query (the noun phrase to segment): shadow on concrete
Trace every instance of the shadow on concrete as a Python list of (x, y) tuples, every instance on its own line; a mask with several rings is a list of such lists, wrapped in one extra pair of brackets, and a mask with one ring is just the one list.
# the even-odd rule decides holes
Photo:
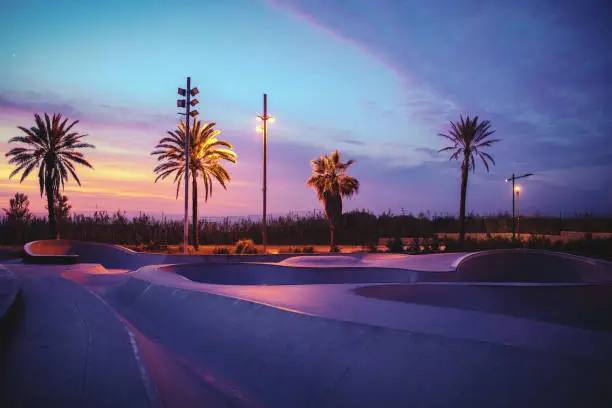
[(234, 263), (218, 264), (193, 263), (166, 266), (159, 268), (164, 271), (178, 274), (196, 282), (226, 285), (300, 285), (323, 284), (366, 283), (399, 283), (423, 281), (439, 281), (451, 279), (454, 272), (424, 272), (401, 269), (366, 267), (353, 268), (349, 267), (293, 267), (265, 264), (246, 264)]
[(506, 315), (600, 331), (612, 331), (612, 284), (563, 286), (503, 286), (442, 284), (438, 285), (416, 284), (414, 285), (381, 285), (358, 288), (353, 291), (358, 295), (377, 299), (469, 310)]

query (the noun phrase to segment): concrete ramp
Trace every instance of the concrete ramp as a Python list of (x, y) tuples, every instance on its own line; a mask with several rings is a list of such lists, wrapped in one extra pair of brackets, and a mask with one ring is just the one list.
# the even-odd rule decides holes
[(155, 253), (146, 253), (136, 252), (118, 245), (74, 240), (42, 240), (28, 243), (24, 247), (26, 254), (26, 261), (33, 263), (61, 264), (70, 263), (91, 263), (100, 264), (109, 269), (125, 269), (134, 270), (146, 265), (203, 262), (223, 263), (240, 262), (279, 262), (294, 255), (289, 254), (267, 255), (187, 255)]
[[(499, 406), (501, 395), (505, 406), (600, 406), (610, 398), (609, 383), (612, 372), (608, 363), (570, 358), (500, 345), (347, 322), (294, 312), (249, 301), (198, 291), (177, 288), (171, 284), (171, 278), (181, 280), (179, 276), (165, 275), (169, 286), (138, 278), (138, 272), (110, 294), (109, 302), (145, 336), (165, 345), (172, 354), (183, 356), (198, 375), (193, 381), (210, 382), (236, 402), (236, 406), (267, 407), (356, 407), (452, 406), (479, 407)], [(558, 384), (573, 384), (559, 388)], [(545, 382), (534, 380), (546, 378)]]
[(591, 283), (612, 282), (612, 263), (555, 252), (523, 249), (501, 250), (485, 251), (468, 255), (461, 260), (457, 267), (457, 280), (467, 282), (501, 282), (564, 283)]

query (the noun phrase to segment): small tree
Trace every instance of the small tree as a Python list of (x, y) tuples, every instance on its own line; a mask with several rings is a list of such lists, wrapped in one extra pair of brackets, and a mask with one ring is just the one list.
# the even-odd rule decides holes
[(30, 203), (28, 197), (22, 193), (16, 193), (14, 198), (11, 198), (9, 202), (9, 208), (3, 208), (7, 218), (8, 223), (15, 233), (15, 242), (22, 243), (25, 241), (25, 231), (29, 224), (32, 218), (32, 215), (29, 209), (29, 205)]

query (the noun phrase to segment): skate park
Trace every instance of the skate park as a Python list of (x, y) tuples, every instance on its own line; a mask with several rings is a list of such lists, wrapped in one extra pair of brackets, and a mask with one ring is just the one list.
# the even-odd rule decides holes
[(365, 254), (317, 255), (230, 255), (196, 256), (138, 253), (113, 245), (57, 240), (35, 242), (25, 245), (26, 257), (2, 264), (2, 304), (8, 304), (2, 325), (2, 375), (9, 379), (1, 393), (5, 406), (36, 406), (48, 400), (60, 405), (124, 406), (255, 406), (259, 407), (424, 406), (609, 406), (612, 396), (612, 264), (566, 254), (528, 250), (509, 250), (423, 255)]

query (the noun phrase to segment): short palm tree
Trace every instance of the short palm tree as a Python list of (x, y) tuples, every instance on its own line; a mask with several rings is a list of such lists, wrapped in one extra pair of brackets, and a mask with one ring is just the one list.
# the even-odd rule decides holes
[(68, 125), (69, 118), (63, 118), (61, 114), (53, 114), (51, 119), (46, 112), (43, 119), (39, 114), (35, 114), (35, 125), (30, 128), (18, 127), (25, 135), (11, 138), (8, 143), (22, 143), (24, 146), (12, 148), (5, 156), (10, 158), (9, 163), (18, 165), (10, 174), (9, 179), (21, 172), (20, 184), (34, 169), (38, 168), (38, 176), (41, 196), (46, 193), (50, 233), (52, 238), (57, 237), (57, 224), (55, 214), (54, 198), (59, 192), (60, 186), (64, 189), (64, 184), (70, 174), (80, 187), (80, 181), (76, 173), (75, 163), (88, 167), (93, 168), (78, 149), (89, 148), (96, 148), (91, 144), (83, 142), (83, 138), (87, 136), (70, 130), (80, 121), (74, 121)]
[(438, 135), (448, 140), (452, 145), (439, 150), (438, 153), (446, 151), (453, 151), (449, 160), (457, 159), (462, 159), (461, 172), (460, 213), (460, 241), (463, 245), (465, 238), (465, 217), (466, 201), (468, 178), (470, 168), (474, 173), (476, 165), (475, 157), (479, 157), (482, 161), (488, 173), (490, 161), (495, 166), (495, 162), (492, 156), (482, 150), (499, 141), (499, 139), (489, 139), (496, 132), (491, 127), (490, 121), (480, 121), (476, 115), (472, 120), (468, 115), (465, 119), (461, 114), (460, 121), (454, 122), (450, 120), (450, 129), (447, 134), (441, 133)]
[[(213, 179), (217, 181), (225, 190), (231, 179), (229, 172), (223, 167), (222, 160), (236, 164), (237, 157), (230, 143), (217, 138), (221, 131), (214, 129), (216, 122), (205, 124), (197, 120), (190, 129), (189, 163), (190, 175), (192, 179), (192, 213), (193, 221), (192, 232), (195, 250), (199, 248), (198, 225), (198, 191), (197, 181), (200, 176), (204, 184), (205, 202), (213, 194)], [(157, 160), (162, 162), (155, 167), (154, 171), (157, 175), (155, 182), (165, 179), (174, 173), (174, 180), (177, 184), (176, 198), (178, 196), (185, 172), (185, 141), (186, 127), (182, 119), (176, 129), (167, 132), (168, 136), (161, 139), (151, 154), (157, 156)]]
[(307, 180), (306, 184), (315, 190), (318, 198), (324, 206), (325, 210), (325, 214), (330, 226), (330, 252), (335, 250), (335, 230), (338, 224), (342, 214), (342, 199), (346, 197), (348, 198), (358, 193), (359, 187), (359, 181), (355, 178), (346, 174), (347, 169), (355, 162), (349, 159), (346, 163), (342, 163), (340, 153), (336, 149), (330, 156), (324, 155), (311, 161), (312, 171), (311, 177)]

